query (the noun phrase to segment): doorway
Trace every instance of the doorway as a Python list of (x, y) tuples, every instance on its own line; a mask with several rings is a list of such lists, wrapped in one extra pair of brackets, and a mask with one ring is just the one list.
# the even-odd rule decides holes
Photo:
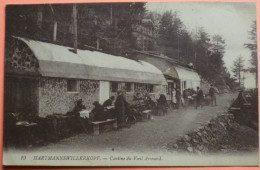
[(4, 88), (4, 112), (6, 113), (10, 113), (14, 112), (15, 113), (36, 114), (38, 113), (38, 96), (39, 98), (38, 89), (38, 80), (33, 78), (23, 78), (5, 77)]

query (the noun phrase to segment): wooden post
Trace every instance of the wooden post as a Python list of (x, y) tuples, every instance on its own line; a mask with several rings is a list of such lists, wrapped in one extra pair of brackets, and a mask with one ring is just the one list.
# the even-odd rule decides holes
[(99, 124), (93, 124), (93, 135), (99, 135)]
[(53, 34), (53, 41), (55, 42), (56, 41), (57, 31), (57, 21), (54, 21)]
[(141, 29), (141, 33), (142, 43), (142, 51), (144, 51), (144, 40), (143, 29), (142, 25), (140, 25)]
[(97, 47), (96, 47), (99, 51), (100, 41), (99, 43), (99, 39), (98, 37), (96, 43), (97, 41)]
[(112, 25), (113, 21), (113, 11), (112, 6), (111, 4), (110, 11), (110, 25)]
[(77, 8), (76, 4), (73, 4), (73, 33), (74, 47), (74, 52), (77, 53)]
[(115, 24), (114, 26), (115, 30), (115, 34), (117, 34), (118, 28), (118, 19), (116, 18), (114, 18)]
[(41, 40), (42, 36), (42, 26), (43, 14), (42, 9), (43, 11), (42, 6), (39, 6), (37, 12), (37, 24), (38, 30), (37, 34), (38, 38), (40, 38)]
[(38, 28), (42, 29), (42, 25), (43, 15), (42, 9), (43, 11), (42, 6), (40, 6), (38, 7), (37, 16), (37, 24)]
[(117, 120), (115, 118), (115, 121), (113, 123), (113, 128), (115, 131), (118, 127), (117, 124)]

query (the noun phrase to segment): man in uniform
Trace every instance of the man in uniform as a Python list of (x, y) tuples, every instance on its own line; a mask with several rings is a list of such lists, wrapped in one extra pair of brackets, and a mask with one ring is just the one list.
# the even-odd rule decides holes
[(215, 106), (217, 106), (216, 98), (216, 94), (217, 92), (215, 88), (214, 89), (213, 84), (211, 84), (210, 87), (209, 92), (211, 105), (212, 107), (214, 102)]
[(196, 102), (196, 110), (198, 106), (201, 106), (202, 107), (203, 98), (204, 96), (203, 95), (203, 91), (199, 88), (201, 87), (197, 87), (197, 91)]

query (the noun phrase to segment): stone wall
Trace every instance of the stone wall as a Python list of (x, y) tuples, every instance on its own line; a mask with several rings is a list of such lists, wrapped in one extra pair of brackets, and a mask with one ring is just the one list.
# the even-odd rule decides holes
[(85, 105), (87, 109), (91, 109), (93, 107), (92, 103), (99, 100), (99, 81), (89, 80), (78, 80), (79, 82), (79, 88), (80, 86), (79, 92), (67, 92), (67, 79), (61, 78), (50, 78), (44, 77), (40, 79), (39, 88), (39, 116), (43, 117), (50, 114), (56, 113), (60, 113), (64, 114), (73, 109), (75, 105), (75, 100), (76, 102), (79, 98), (83, 100), (83, 104)]
[(7, 38), (5, 46), (5, 71), (8, 72), (23, 72), (21, 71), (30, 72), (37, 72), (39, 67), (39, 64), (37, 59), (34, 55), (33, 53), (27, 45), (23, 42), (13, 38)]

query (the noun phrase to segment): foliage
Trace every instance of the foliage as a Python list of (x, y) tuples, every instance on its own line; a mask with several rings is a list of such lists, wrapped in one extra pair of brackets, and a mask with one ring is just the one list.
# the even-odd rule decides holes
[(256, 87), (258, 87), (258, 73), (257, 68), (258, 68), (257, 51), (257, 34), (256, 25), (256, 21), (253, 21), (252, 25), (251, 26), (251, 31), (249, 33), (249, 39), (252, 41), (249, 43), (244, 44), (246, 48), (248, 48), (251, 52), (251, 57), (250, 62), (252, 65), (252, 67), (249, 67), (249, 71), (253, 73), (255, 73), (256, 77)]
[(234, 61), (232, 71), (234, 73), (234, 77), (238, 78), (239, 84), (240, 87), (241, 85), (241, 74), (244, 70), (244, 60), (242, 56), (238, 56), (236, 60)]
[[(93, 3), (88, 4), (81, 4), (77, 5), (77, 24), (78, 44), (78, 48), (87, 48), (90, 46), (96, 49), (98, 41), (101, 49), (106, 52), (120, 55), (134, 47), (131, 41), (131, 31), (133, 25), (139, 24), (143, 17), (145, 12), (144, 3), (101, 3), (97, 4)], [(57, 32), (57, 39), (54, 43), (69, 46), (73, 46), (73, 37), (72, 10), (73, 4), (48, 4), (44, 5), (7, 6), (7, 21), (6, 26), (7, 34), (12, 35), (17, 35), (39, 40), (53, 42), (53, 30), (54, 22), (57, 22), (58, 27)]]
[[(129, 2), (127, 3), (96, 3), (81, 4), (77, 5), (77, 22), (78, 48), (83, 49), (91, 49), (99, 47), (104, 52), (112, 54), (124, 56), (128, 52), (141, 49), (137, 44), (137, 37), (133, 37), (133, 29), (135, 26), (142, 25), (144, 19), (152, 20), (154, 34), (157, 39), (156, 43), (145, 43), (150, 51), (154, 51), (158, 54), (162, 53), (167, 56), (174, 59), (182, 65), (186, 66), (191, 63), (201, 76), (212, 83), (217, 82), (229, 82), (231, 85), (233, 81), (224, 64), (223, 59), (225, 51), (225, 40), (219, 35), (210, 36), (203, 28), (199, 28), (194, 38), (186, 28), (181, 19), (178, 12), (166, 11), (162, 15), (155, 12), (149, 12), (145, 11), (145, 3), (139, 3)], [(6, 6), (7, 18), (6, 29), (8, 35), (16, 35), (49, 42), (63, 45), (73, 47), (73, 29), (72, 10), (73, 4), (47, 4), (41, 5)], [(250, 44), (246, 44), (246, 47), (252, 50), (252, 56), (256, 56), (255, 43)], [(53, 37), (54, 23), (57, 22), (57, 37), (55, 43)], [(256, 33), (252, 30), (250, 34), (253, 42), (256, 43), (256, 39), (253, 39)]]

